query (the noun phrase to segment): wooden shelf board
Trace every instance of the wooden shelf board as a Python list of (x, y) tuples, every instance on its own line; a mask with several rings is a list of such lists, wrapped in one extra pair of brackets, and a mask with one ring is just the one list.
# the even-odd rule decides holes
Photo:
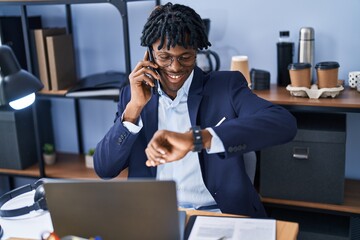
[(37, 164), (36, 164), (32, 166), (23, 170), (8, 169), (0, 168), (0, 173), (4, 174), (13, 175), (18, 175), (32, 177), (39, 177), (39, 169)]
[(320, 203), (310, 202), (291, 200), (281, 199), (262, 197), (262, 202), (266, 204), (267, 203), (279, 205), (283, 205), (299, 207), (317, 209), (321, 209), (329, 211), (342, 212), (354, 214), (360, 214), (360, 180), (354, 180), (346, 179), (345, 184), (344, 203), (339, 205), (333, 204)]
[[(47, 177), (55, 178), (78, 179), (99, 179), (94, 170), (90, 168), (86, 168), (85, 163), (85, 159), (83, 155), (76, 154), (62, 153), (57, 153), (57, 157), (55, 165), (45, 165), (45, 173)], [(38, 163), (32, 166), (23, 170), (4, 169), (0, 169), (0, 173), (33, 177), (40, 177)], [(117, 178), (127, 178), (127, 171), (123, 171)]]
[(42, 90), (38, 93), (43, 95), (58, 96), (65, 96), (65, 94), (69, 91), (67, 90), (55, 90), (57, 91), (53, 90)]
[(316, 107), (325, 107), (342, 108), (353, 109), (356, 111), (360, 111), (360, 92), (357, 91), (348, 87), (345, 88), (337, 97), (333, 98), (326, 98), (312, 99), (304, 97), (299, 97), (291, 96), (289, 91), (287, 91), (285, 87), (279, 87), (275, 84), (271, 84), (270, 90), (254, 90), (254, 93), (260, 97), (269, 101), (276, 104), (283, 105), (301, 106)]

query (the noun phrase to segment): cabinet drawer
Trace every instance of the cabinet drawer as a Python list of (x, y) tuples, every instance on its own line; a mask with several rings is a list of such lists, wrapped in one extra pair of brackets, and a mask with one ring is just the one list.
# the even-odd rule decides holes
[[(345, 147), (346, 137), (345, 128), (338, 128), (334, 127), (333, 129), (323, 129), (319, 130), (315, 129), (299, 128), (294, 140), (288, 143), (264, 149), (260, 153), (260, 194), (264, 197), (279, 198), (284, 199), (326, 203), (339, 204), (343, 203), (344, 193), (345, 167)], [(345, 117), (342, 122), (345, 126)]]

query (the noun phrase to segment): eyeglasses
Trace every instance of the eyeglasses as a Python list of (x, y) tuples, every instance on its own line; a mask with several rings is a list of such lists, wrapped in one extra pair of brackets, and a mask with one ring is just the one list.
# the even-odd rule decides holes
[(154, 58), (157, 62), (157, 64), (161, 67), (169, 67), (173, 62), (175, 58), (176, 58), (179, 64), (184, 67), (189, 67), (194, 65), (196, 58), (196, 54), (187, 53), (178, 57), (173, 56), (168, 54), (163, 53), (157, 54), (159, 55), (154, 54)]

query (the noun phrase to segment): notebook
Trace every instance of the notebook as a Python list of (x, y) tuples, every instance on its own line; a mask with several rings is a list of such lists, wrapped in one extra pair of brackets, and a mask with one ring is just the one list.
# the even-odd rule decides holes
[(181, 214), (182, 221), (179, 217), (176, 194), (176, 184), (172, 181), (140, 180), (118, 180), (114, 181), (96, 180), (54, 180), (44, 183), (47, 203), (55, 233), (61, 237), (72, 235), (85, 238), (100, 236), (102, 240), (121, 239), (181, 239), (185, 222), (185, 214)]

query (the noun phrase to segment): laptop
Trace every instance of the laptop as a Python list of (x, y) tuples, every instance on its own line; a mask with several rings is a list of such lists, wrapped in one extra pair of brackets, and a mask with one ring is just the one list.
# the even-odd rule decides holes
[(138, 180), (112, 180), (108, 181), (102, 180), (52, 180), (44, 183), (47, 203), (55, 233), (60, 237), (71, 235), (86, 238), (96, 237), (99, 236), (102, 240), (123, 239), (154, 239), (158, 240), (165, 239), (182, 239), (185, 222), (185, 216), (182, 212), (179, 217), (176, 194), (176, 185), (174, 181)]

